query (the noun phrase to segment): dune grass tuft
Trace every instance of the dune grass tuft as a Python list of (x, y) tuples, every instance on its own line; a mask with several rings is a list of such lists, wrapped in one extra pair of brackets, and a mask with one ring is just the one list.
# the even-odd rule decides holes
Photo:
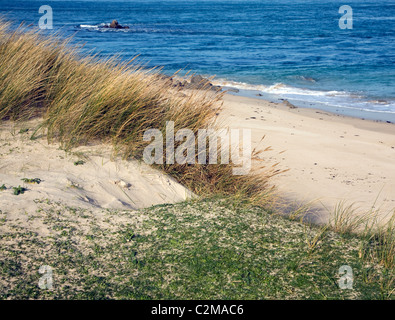
[[(386, 214), (379, 209), (375, 209), (375, 203), (368, 211), (364, 212), (357, 207), (355, 203), (349, 203), (342, 201), (337, 204), (331, 217), (329, 226), (334, 232), (345, 235), (358, 234), (363, 240), (360, 250), (360, 257), (366, 260), (380, 265), (390, 269), (394, 270), (395, 266), (395, 208)], [(395, 284), (395, 279), (392, 280)]]

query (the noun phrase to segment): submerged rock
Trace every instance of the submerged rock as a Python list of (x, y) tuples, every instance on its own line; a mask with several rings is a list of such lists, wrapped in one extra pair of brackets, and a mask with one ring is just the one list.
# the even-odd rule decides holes
[(311, 77), (309, 77), (301, 76), (301, 79), (307, 81), (315, 83), (316, 81), (317, 80)]
[(239, 93), (239, 89), (235, 88), (227, 88), (226, 91), (230, 92)]

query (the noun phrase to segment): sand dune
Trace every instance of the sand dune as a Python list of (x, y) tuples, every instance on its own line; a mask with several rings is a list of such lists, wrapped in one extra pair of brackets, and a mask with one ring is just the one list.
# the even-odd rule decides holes
[[(48, 144), (45, 138), (29, 140), (38, 121), (31, 121), (15, 127), (13, 123), (3, 122), (0, 127), (0, 187), (3, 183), (8, 188), (0, 193), (0, 210), (7, 213), (18, 212), (33, 212), (37, 209), (36, 200), (61, 201), (70, 206), (86, 208), (135, 209), (147, 207), (158, 204), (178, 202), (191, 197), (192, 193), (171, 178), (156, 170), (142, 163), (135, 161), (111, 160), (111, 147), (103, 145), (74, 148), (70, 153), (60, 149), (58, 144)], [(14, 195), (12, 187), (22, 186), (27, 189), (24, 194)], [(22, 182), (23, 178), (33, 179), (37, 178), (41, 180), (39, 184)], [(30, 130), (25, 132), (20, 128)]]
[[(290, 108), (283, 104), (271, 103), (261, 99), (248, 98), (227, 94), (224, 98), (224, 108), (220, 115), (220, 122), (232, 128), (252, 128), (253, 147), (264, 148), (271, 146), (273, 150), (265, 153), (265, 161), (272, 163), (279, 162), (281, 169), (290, 169), (273, 179), (281, 196), (287, 201), (298, 203), (314, 201), (314, 206), (321, 214), (320, 220), (327, 220), (328, 214), (339, 201), (355, 202), (364, 211), (369, 210), (373, 204), (385, 213), (395, 208), (395, 124), (377, 122), (340, 116), (313, 109)], [(173, 179), (138, 161), (111, 160), (111, 147), (103, 145), (79, 147), (68, 153), (59, 148), (58, 144), (48, 144), (45, 138), (30, 140), (33, 128), (38, 124), (36, 120), (16, 126), (10, 122), (3, 122), (0, 128), (0, 186), (4, 183), (8, 190), (0, 191), (0, 211), (36, 211), (35, 199), (46, 199), (63, 202), (71, 206), (92, 208), (137, 209), (159, 204), (179, 202), (191, 197), (192, 193)], [(11, 188), (19, 185), (28, 189), (24, 194), (15, 196)], [(42, 182), (38, 184), (23, 183), (22, 178), (39, 178)], [(74, 165), (78, 161), (84, 161), (82, 165)], [(26, 132), (20, 128), (31, 129)]]

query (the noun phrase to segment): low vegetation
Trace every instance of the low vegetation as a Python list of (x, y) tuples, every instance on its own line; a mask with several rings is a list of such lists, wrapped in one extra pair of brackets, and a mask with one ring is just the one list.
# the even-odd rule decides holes
[(77, 160), (79, 161), (75, 161), (74, 164), (76, 166), (85, 164), (85, 161), (81, 160)]
[(33, 179), (28, 178), (24, 178), (20, 180), (24, 181), (23, 182), (31, 184), (39, 184), (41, 183), (41, 179), (37, 178), (31, 178)]
[[(29, 227), (23, 226), (20, 221), (5, 220), (0, 226), (0, 237), (2, 245), (0, 249), (0, 298), (40, 299), (394, 299), (394, 268), (393, 261), (388, 264), (383, 261), (379, 253), (386, 250), (386, 242), (376, 239), (369, 240), (361, 235), (336, 233), (326, 227), (311, 226), (276, 215), (268, 213), (261, 208), (242, 205), (219, 199), (191, 201), (173, 205), (162, 205), (134, 212), (106, 210), (101, 212), (72, 208), (45, 200), (38, 201), (40, 208), (28, 217)], [(38, 282), (42, 275), (38, 271), (43, 265), (52, 267), (53, 279), (53, 290), (38, 288)], [(340, 282), (343, 275), (339, 270), (342, 265), (351, 267), (353, 275), (352, 289), (341, 289)], [(8, 216), (4, 211), (0, 219)]]

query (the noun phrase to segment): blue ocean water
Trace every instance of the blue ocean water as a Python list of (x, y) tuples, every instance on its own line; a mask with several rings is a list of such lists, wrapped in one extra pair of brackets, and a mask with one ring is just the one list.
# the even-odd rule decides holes
[[(41, 16), (38, 12), (40, 5), (50, 5), (53, 10), (54, 31), (66, 36), (74, 35), (73, 42), (85, 44), (84, 50), (93, 50), (103, 57), (116, 54), (126, 61), (139, 54), (139, 62), (149, 66), (163, 66), (164, 73), (171, 74), (180, 69), (206, 75), (216, 75), (216, 82), (260, 94), (269, 99), (285, 98), (297, 105), (322, 108), (334, 112), (344, 109), (352, 110), (355, 116), (378, 112), (382, 121), (395, 115), (395, 1), (383, 0), (379, 1), (349, 0), (336, 1), (306, 0), (201, 0), (197, 1), (187, 0), (138, 0), (130, 1), (114, 0), (84, 1), (62, 0), (53, 1), (31, 0), (0, 0), (0, 12), (17, 25), (21, 22), (37, 24)], [(340, 16), (339, 7), (346, 4), (353, 8), (353, 29), (340, 29), (338, 23)], [(101, 28), (104, 24), (109, 23), (114, 19), (123, 25), (128, 25), (131, 29), (117, 30)]]

